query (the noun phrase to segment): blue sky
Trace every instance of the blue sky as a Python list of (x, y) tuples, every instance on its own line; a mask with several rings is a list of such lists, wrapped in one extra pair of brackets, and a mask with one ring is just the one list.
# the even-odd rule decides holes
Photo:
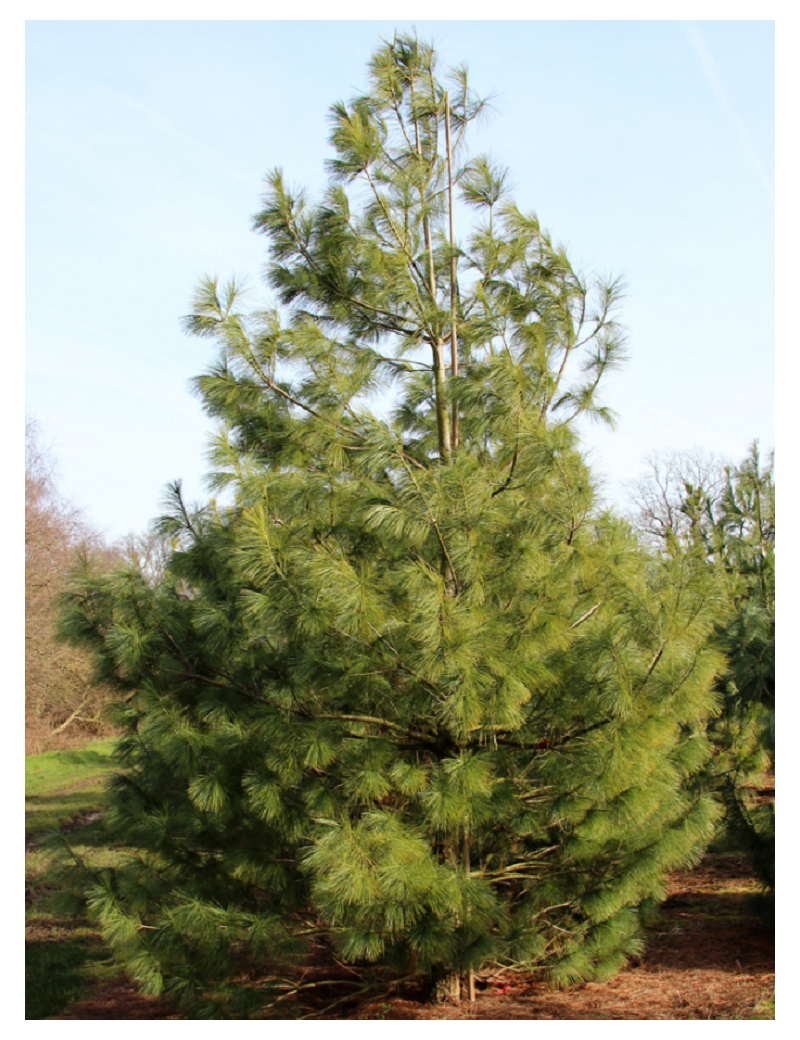
[[(365, 88), (364, 65), (381, 38), (412, 25), (404, 21), (290, 22), (28, 22), (26, 26), (26, 411), (38, 420), (58, 459), (62, 489), (110, 538), (143, 528), (157, 512), (165, 482), (182, 477), (190, 498), (202, 499), (209, 424), (187, 383), (213, 360), (213, 345), (185, 337), (179, 326), (196, 280), (205, 273), (248, 275), (255, 289), (265, 256), (265, 240), (249, 231), (266, 171), (280, 165), (289, 181), (318, 192), (324, 184), (328, 106)], [(775, 31), (773, 22), (417, 21), (418, 33), (437, 43), (445, 64), (468, 63), (476, 90), (494, 94), (495, 113), (472, 144), (509, 167), (518, 205), (535, 212), (580, 268), (622, 275), (629, 288), (622, 316), (629, 333), (629, 363), (609, 381), (606, 398), (621, 418), (615, 434), (590, 432), (586, 442), (611, 499), (623, 502), (621, 482), (639, 475), (647, 452), (700, 447), (738, 461), (756, 437), (766, 450), (775, 444), (775, 229), (774, 206)]]

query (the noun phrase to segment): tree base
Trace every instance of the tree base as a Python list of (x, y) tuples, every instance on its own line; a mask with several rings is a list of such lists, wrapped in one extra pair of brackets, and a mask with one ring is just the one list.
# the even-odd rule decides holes
[(461, 994), (460, 976), (456, 973), (438, 973), (431, 976), (427, 987), (426, 998), (429, 1003), (438, 1004), (444, 1004), (448, 999), (459, 1001)]

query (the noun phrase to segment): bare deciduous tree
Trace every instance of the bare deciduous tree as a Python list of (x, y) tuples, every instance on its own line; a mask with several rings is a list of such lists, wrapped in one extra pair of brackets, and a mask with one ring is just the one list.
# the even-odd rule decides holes
[(26, 679), (26, 753), (36, 753), (85, 741), (88, 736), (99, 736), (108, 731), (99, 711), (109, 691), (91, 684), (92, 668), (85, 652), (57, 641), (55, 637), (56, 599), (65, 586), (70, 569), (75, 563), (77, 552), (84, 550), (96, 559), (109, 561), (116, 555), (91, 528), (80, 512), (58, 493), (53, 455), (41, 445), (41, 432), (35, 420), (26, 417), (25, 541)]
[(723, 490), (727, 484), (730, 465), (725, 459), (699, 448), (688, 451), (666, 451), (651, 453), (645, 460), (648, 472), (642, 477), (625, 483), (630, 496), (629, 518), (642, 537), (654, 547), (663, 547), (669, 532), (680, 538), (687, 536), (695, 524), (710, 522)]

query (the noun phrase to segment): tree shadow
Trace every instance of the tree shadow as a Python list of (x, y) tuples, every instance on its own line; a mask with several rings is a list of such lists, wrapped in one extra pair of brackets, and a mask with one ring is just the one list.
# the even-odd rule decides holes
[(26, 1019), (44, 1019), (56, 1014), (79, 996), (86, 982), (84, 971), (88, 963), (107, 957), (106, 952), (89, 938), (71, 935), (68, 939), (35, 940), (25, 942), (25, 979)]
[(774, 971), (774, 930), (763, 924), (754, 914), (754, 892), (709, 893), (692, 892), (673, 895), (661, 906), (658, 922), (649, 936), (643, 962), (649, 967), (687, 971), (715, 970), (741, 974)]

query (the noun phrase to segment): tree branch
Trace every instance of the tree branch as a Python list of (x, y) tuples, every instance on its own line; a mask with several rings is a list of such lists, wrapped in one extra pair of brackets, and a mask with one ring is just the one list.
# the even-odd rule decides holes
[(598, 603), (570, 626), (570, 629), (574, 629), (587, 620), (598, 610), (602, 603)]

